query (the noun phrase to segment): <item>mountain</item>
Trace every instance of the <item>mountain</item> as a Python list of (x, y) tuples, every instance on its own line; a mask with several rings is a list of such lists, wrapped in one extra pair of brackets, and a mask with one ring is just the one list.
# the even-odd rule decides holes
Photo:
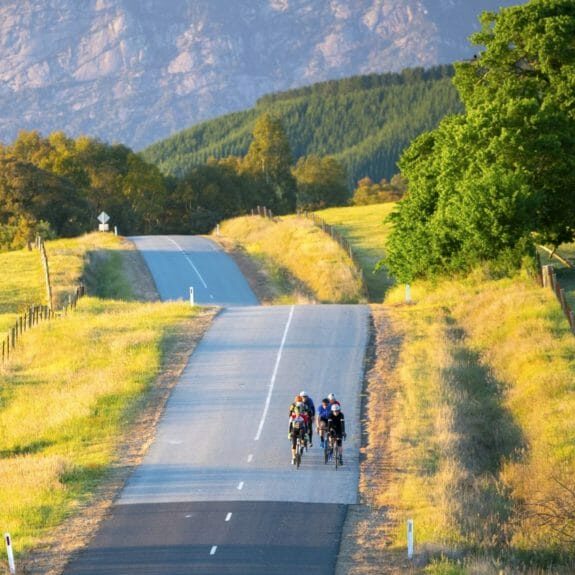
[(0, 140), (11, 141), (20, 129), (38, 130), (44, 133), (62, 129), (70, 136), (85, 134), (123, 143), (138, 149), (199, 121), (252, 106), (261, 95), (321, 81), (355, 75), (399, 70), (412, 66), (429, 66), (469, 57), (473, 52), (466, 39), (476, 26), (479, 12), (518, 3), (512, 0), (306, 0), (81, 0), (4, 0), (0, 5)]
[(350, 189), (363, 177), (369, 177), (373, 180), (389, 179), (398, 171), (397, 162), (402, 152), (416, 136), (435, 127), (445, 115), (461, 112), (462, 108), (457, 92), (451, 81), (454, 70), (451, 65), (426, 69), (407, 69), (399, 73), (375, 74), (325, 82), (294, 90), (263, 96), (253, 108), (204, 122), (182, 131), (143, 150), (141, 154), (146, 161), (155, 164), (166, 174), (181, 176), (194, 166), (204, 164), (211, 157), (244, 156), (249, 147), (256, 118), (266, 112), (280, 118), (288, 137), (294, 161), (303, 155), (332, 155), (346, 167)]

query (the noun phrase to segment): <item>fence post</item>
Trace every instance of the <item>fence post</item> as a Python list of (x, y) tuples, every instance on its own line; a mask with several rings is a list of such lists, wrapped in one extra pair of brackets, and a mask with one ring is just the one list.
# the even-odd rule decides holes
[(567, 312), (566, 304), (567, 306), (567, 304), (565, 296), (565, 290), (562, 288), (560, 288), (559, 291), (559, 298), (562, 308), (564, 312)]

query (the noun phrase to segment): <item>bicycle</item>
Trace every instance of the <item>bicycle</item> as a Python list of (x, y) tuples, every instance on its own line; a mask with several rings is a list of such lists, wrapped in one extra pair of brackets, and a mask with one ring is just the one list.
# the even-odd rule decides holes
[(306, 443), (304, 438), (303, 438), (301, 433), (298, 433), (296, 441), (296, 445), (295, 458), (296, 469), (300, 468), (303, 452), (306, 447)]
[(342, 454), (341, 446), (338, 445), (338, 441), (336, 436), (333, 431), (329, 433), (328, 440), (325, 444), (324, 453), (324, 463), (327, 464), (329, 460), (333, 458), (335, 465), (335, 469), (336, 471), (341, 464), (341, 460)]

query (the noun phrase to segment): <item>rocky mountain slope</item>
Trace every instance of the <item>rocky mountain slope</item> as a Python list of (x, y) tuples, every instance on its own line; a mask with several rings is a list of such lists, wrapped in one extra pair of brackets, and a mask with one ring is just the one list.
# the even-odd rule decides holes
[(9, 141), (22, 129), (36, 129), (45, 134), (60, 129), (72, 136), (86, 134), (110, 141), (119, 141), (137, 149), (204, 119), (251, 106), (263, 94), (333, 78), (449, 62), (471, 56), (473, 49), (465, 40), (476, 25), (479, 12), (519, 3), (513, 0), (305, 0), (81, 0), (4, 0), (0, 5), (0, 140)]

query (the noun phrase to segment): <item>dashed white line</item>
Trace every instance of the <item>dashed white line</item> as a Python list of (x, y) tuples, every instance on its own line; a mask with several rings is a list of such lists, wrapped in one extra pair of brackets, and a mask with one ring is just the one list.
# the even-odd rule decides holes
[(267, 397), (262, 417), (260, 421), (257, 433), (254, 439), (258, 441), (261, 435), (270, 404), (273, 391), (281, 359), (289, 328), (294, 314), (295, 306), (291, 305), (290, 313), (284, 330), (282, 339), (276, 360), (272, 376), (270, 383)]
[(229, 522), (232, 516), (232, 512), (228, 512), (225, 519), (226, 522)]
[(199, 271), (190, 258), (185, 252), (184, 250), (176, 241), (169, 237), (166, 238), (173, 243), (180, 251), (194, 270), (199, 278), (205, 289), (206, 288), (207, 289), (207, 285)]
[(251, 463), (253, 459), (253, 454), (249, 454), (247, 460), (248, 463)]
[(242, 490), (244, 486), (244, 482), (242, 481), (238, 484), (237, 488), (238, 490)]
[(217, 548), (217, 546), (215, 545), (213, 546), (212, 547), (210, 551), (210, 555), (215, 555)]

